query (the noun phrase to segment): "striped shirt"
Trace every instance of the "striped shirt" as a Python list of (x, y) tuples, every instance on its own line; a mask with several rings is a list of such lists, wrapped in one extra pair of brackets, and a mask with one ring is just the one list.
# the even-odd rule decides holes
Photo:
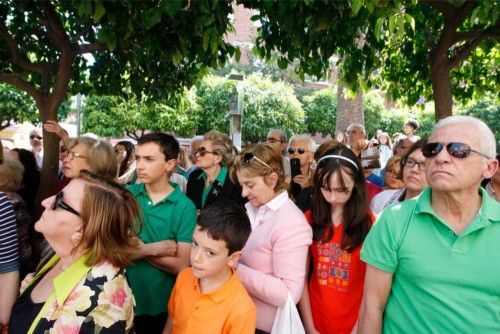
[(12, 205), (11, 203), (3, 192), (0, 192), (0, 265), (12, 262), (18, 260), (18, 242), (16, 220)]

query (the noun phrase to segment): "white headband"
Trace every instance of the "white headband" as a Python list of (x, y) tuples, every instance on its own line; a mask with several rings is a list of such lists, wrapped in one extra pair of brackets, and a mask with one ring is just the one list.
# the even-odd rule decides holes
[(317, 164), (319, 165), (319, 163), (323, 160), (329, 159), (332, 158), (340, 159), (348, 162), (353, 165), (356, 169), (358, 172), (359, 170), (359, 168), (356, 163), (352, 160), (346, 157), (345, 157), (338, 155), (325, 155), (318, 160)]

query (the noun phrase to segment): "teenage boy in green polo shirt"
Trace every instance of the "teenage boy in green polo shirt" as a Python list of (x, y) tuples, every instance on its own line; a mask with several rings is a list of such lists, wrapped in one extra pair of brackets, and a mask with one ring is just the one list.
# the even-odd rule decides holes
[(179, 153), (179, 144), (175, 138), (170, 135), (161, 133), (151, 133), (143, 136), (139, 139), (135, 155), (137, 164), (136, 168), (138, 177), (142, 183), (131, 185), (127, 187), (135, 197), (143, 211), (143, 223), (138, 235), (141, 240), (141, 246), (136, 255), (137, 260), (127, 268), (127, 276), (136, 300), (136, 304), (134, 325), (136, 333), (161, 333), (168, 317), (165, 308), (165, 302), (169, 299), (176, 276), (181, 269), (189, 266), (189, 260), (193, 230), (196, 224), (197, 214), (195, 206), (182, 192), (175, 183), (169, 182), (170, 176), (176, 169), (176, 159)]

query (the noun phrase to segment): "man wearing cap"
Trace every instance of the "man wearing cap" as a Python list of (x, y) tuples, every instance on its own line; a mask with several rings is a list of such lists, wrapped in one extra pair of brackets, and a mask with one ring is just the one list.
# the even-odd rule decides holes
[(480, 186), (481, 181), (492, 176), (498, 168), (494, 135), (485, 123), (472, 117), (464, 116), (452, 116), (440, 121), (435, 125), (427, 144), (421, 149), (425, 159), (426, 175), (429, 185), (419, 196), (388, 208), (383, 212), (365, 240), (361, 255), (362, 260), (367, 263), (364, 297), (359, 322), (360, 333), (461, 333), (472, 332), (484, 334), (500, 332), (500, 204), (491, 198)]

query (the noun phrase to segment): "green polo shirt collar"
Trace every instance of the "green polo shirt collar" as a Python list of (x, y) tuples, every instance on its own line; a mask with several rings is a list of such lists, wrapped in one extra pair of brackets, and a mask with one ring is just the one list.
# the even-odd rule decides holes
[[(484, 189), (479, 188), (479, 192), (482, 199), (482, 203), (477, 215), (461, 234), (462, 236), (484, 227), (491, 225), (493, 223), (500, 223), (500, 212), (498, 209), (498, 204), (488, 195)], [(415, 213), (427, 213), (435, 217), (440, 222), (449, 227), (435, 212), (431, 204), (431, 199), (432, 189), (428, 187), (422, 191), (417, 200), (417, 204), (415, 208)]]
[[(173, 191), (164, 198), (154, 205), (156, 205), (160, 203), (169, 201), (175, 203), (179, 201), (182, 193), (179, 188), (178, 184), (173, 182), (169, 182), (170, 185), (174, 188)], [(145, 196), (149, 198), (149, 195), (144, 184), (140, 184), (135, 195), (138, 196)]]

